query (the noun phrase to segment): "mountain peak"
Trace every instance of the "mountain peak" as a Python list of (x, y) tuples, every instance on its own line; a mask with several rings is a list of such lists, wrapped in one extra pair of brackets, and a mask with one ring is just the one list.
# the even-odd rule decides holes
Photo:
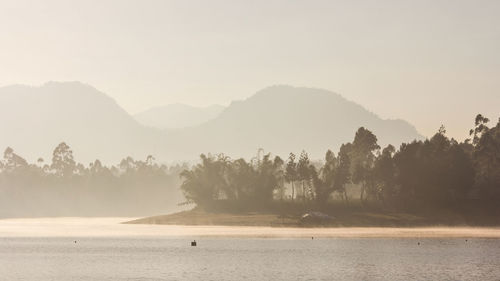
[(102, 154), (102, 159), (107, 160), (119, 153), (121, 158), (126, 151), (116, 151), (116, 147), (127, 147), (133, 152), (131, 143), (138, 139), (137, 135), (144, 134), (143, 128), (110, 97), (91, 86), (80, 82), (48, 82), (40, 86), (11, 86), (0, 88), (0, 104), (5, 105), (0, 112), (0, 117), (3, 121), (0, 125), (0, 130), (6, 133), (0, 138), (0, 145), (4, 147), (10, 146), (19, 149), (20, 154), (31, 159), (41, 156), (47, 156), (57, 144), (64, 141), (71, 145), (77, 153), (83, 153), (82, 159), (89, 160)]
[(41, 85), (43, 86), (40, 87), (87, 87), (91, 88), (95, 90), (96, 89), (88, 84), (78, 81), (48, 81)]
[[(226, 108), (216, 105), (203, 108), (177, 104), (154, 108), (132, 117), (107, 95), (86, 84), (79, 82), (49, 82), (39, 87), (13, 86), (0, 88), (0, 104), (4, 105), (0, 113), (1, 147), (11, 146), (21, 155), (32, 160), (40, 156), (47, 158), (58, 143), (65, 141), (72, 147), (77, 160), (91, 161), (98, 158), (104, 162), (117, 161), (126, 156), (142, 158), (150, 154), (162, 160), (193, 160), (201, 153), (226, 153), (235, 157), (252, 157), (259, 148), (285, 157), (289, 152), (309, 151), (311, 158), (322, 158), (327, 149), (337, 149), (343, 143), (351, 141), (357, 129), (362, 126), (370, 130), (378, 137), (380, 145), (392, 144), (396, 146), (402, 143), (422, 138), (413, 126), (402, 120), (384, 120), (357, 104), (348, 100), (337, 94), (323, 89), (278, 85), (265, 88), (245, 100), (234, 102)], [(175, 130), (161, 131), (151, 127), (162, 127), (177, 126)], [(136, 120), (142, 119), (141, 123), (159, 122), (148, 126), (140, 125)]]
[(331, 91), (323, 89), (310, 87), (299, 87), (288, 85), (273, 85), (262, 89), (258, 91), (252, 96), (250, 98), (270, 96), (289, 97), (299, 97), (306, 93), (309, 95), (320, 96), (326, 96), (332, 98), (338, 98), (345, 99), (340, 95)]

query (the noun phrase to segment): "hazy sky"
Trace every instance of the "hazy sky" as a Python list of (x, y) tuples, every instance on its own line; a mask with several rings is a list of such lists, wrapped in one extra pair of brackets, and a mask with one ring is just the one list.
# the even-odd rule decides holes
[(280, 84), (325, 88), (339, 93), (385, 118), (403, 118), (414, 124), (421, 133), (430, 136), (443, 122), (452, 136), (463, 138), (472, 124), (475, 113), (482, 112), (496, 121), (500, 114), (500, 1), (422, 1), (234, 1), (18, 1), (0, 1), (0, 86), (15, 84), (38, 85), (50, 80), (57, 81), (77, 80), (90, 84), (112, 96), (131, 114), (153, 106), (179, 102), (195, 105), (226, 104), (231, 100), (244, 98), (269, 85)]

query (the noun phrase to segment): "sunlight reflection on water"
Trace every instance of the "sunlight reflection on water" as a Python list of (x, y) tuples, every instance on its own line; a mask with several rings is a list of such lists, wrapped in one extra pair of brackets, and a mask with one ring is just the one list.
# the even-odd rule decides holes
[[(233, 280), (463, 280), (492, 280), (500, 276), (500, 239), (476, 238), (482, 236), (498, 237), (498, 228), (431, 228), (409, 229), (359, 228), (291, 228), (287, 229), (254, 227), (183, 226), (134, 225), (118, 224), (129, 218), (55, 218), (51, 219), (18, 219), (0, 220), (0, 280)], [(462, 238), (423, 238), (435, 236), (467, 236), (467, 242)], [(198, 247), (189, 246), (192, 239), (198, 240)], [(386, 235), (394, 238), (375, 237)]]

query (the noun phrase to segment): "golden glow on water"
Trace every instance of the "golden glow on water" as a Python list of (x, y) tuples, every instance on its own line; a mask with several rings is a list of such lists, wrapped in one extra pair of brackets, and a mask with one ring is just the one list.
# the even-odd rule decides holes
[(424, 238), (439, 237), (469, 237), (500, 238), (500, 227), (430, 227), (408, 228), (376, 227), (305, 228), (293, 228), (234, 226), (193, 226), (171, 225), (153, 225), (121, 224), (135, 218), (30, 218), (28, 219), (6, 219), (0, 220), (0, 237), (66, 237), (70, 236), (101, 237), (121, 236), (125, 237), (164, 236), (177, 237), (175, 236), (248, 237), (304, 238), (311, 237), (343, 237), (348, 238), (353, 237), (384, 237), (405, 238), (420, 237)]

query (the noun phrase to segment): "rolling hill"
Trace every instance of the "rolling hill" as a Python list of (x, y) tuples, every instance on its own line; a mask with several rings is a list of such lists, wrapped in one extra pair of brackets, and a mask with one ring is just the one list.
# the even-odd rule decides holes
[(151, 141), (159, 138), (160, 132), (142, 126), (116, 103), (113, 99), (92, 87), (78, 82), (50, 82), (38, 87), (32, 87), (17, 85), (0, 88), (0, 103), (2, 107), (0, 111), (0, 130), (2, 134), (0, 138), (0, 149), (4, 149), (9, 146), (22, 156), (31, 160), (41, 157), (50, 162), (52, 150), (63, 140), (72, 147), (76, 158), (84, 163), (100, 158), (105, 161), (116, 161), (129, 154), (133, 156), (142, 158), (152, 144)]
[(177, 157), (192, 159), (190, 147), (195, 147), (197, 152), (222, 152), (235, 157), (253, 157), (259, 148), (286, 157), (290, 151), (298, 153), (303, 149), (310, 153), (313, 158), (322, 158), (327, 149), (337, 150), (343, 142), (352, 141), (356, 130), (362, 126), (371, 130), (378, 136), (380, 146), (384, 146), (390, 143), (399, 146), (400, 142), (423, 138), (412, 125), (402, 120), (384, 120), (355, 103), (347, 100), (341, 96), (326, 90), (285, 86), (273, 86), (260, 91), (246, 100), (233, 102), (216, 118), (199, 126), (171, 132), (167, 141), (171, 146), (180, 148), (174, 152)]
[[(322, 158), (327, 149), (337, 150), (341, 143), (351, 141), (358, 127), (363, 126), (371, 130), (377, 135), (382, 146), (391, 143), (397, 146), (402, 142), (422, 138), (415, 128), (404, 120), (384, 120), (355, 103), (347, 100), (339, 95), (326, 90), (285, 86), (275, 86), (263, 89), (245, 100), (233, 102), (215, 117), (203, 123), (184, 128), (160, 130), (139, 123), (110, 97), (90, 86), (77, 82), (49, 82), (39, 87), (11, 86), (0, 88), (0, 130), (2, 134), (0, 138), (0, 149), (10, 146), (22, 156), (32, 161), (41, 156), (50, 162), (50, 153), (59, 142), (66, 141), (72, 148), (78, 161), (85, 163), (98, 158), (107, 163), (116, 163), (125, 156), (143, 159), (151, 153), (160, 161), (189, 161), (197, 159), (199, 153), (216, 153), (223, 152), (233, 157), (252, 157), (259, 148), (286, 157), (289, 152), (299, 152), (303, 149), (309, 152), (312, 158)], [(159, 120), (160, 124), (168, 124), (172, 120)]]

